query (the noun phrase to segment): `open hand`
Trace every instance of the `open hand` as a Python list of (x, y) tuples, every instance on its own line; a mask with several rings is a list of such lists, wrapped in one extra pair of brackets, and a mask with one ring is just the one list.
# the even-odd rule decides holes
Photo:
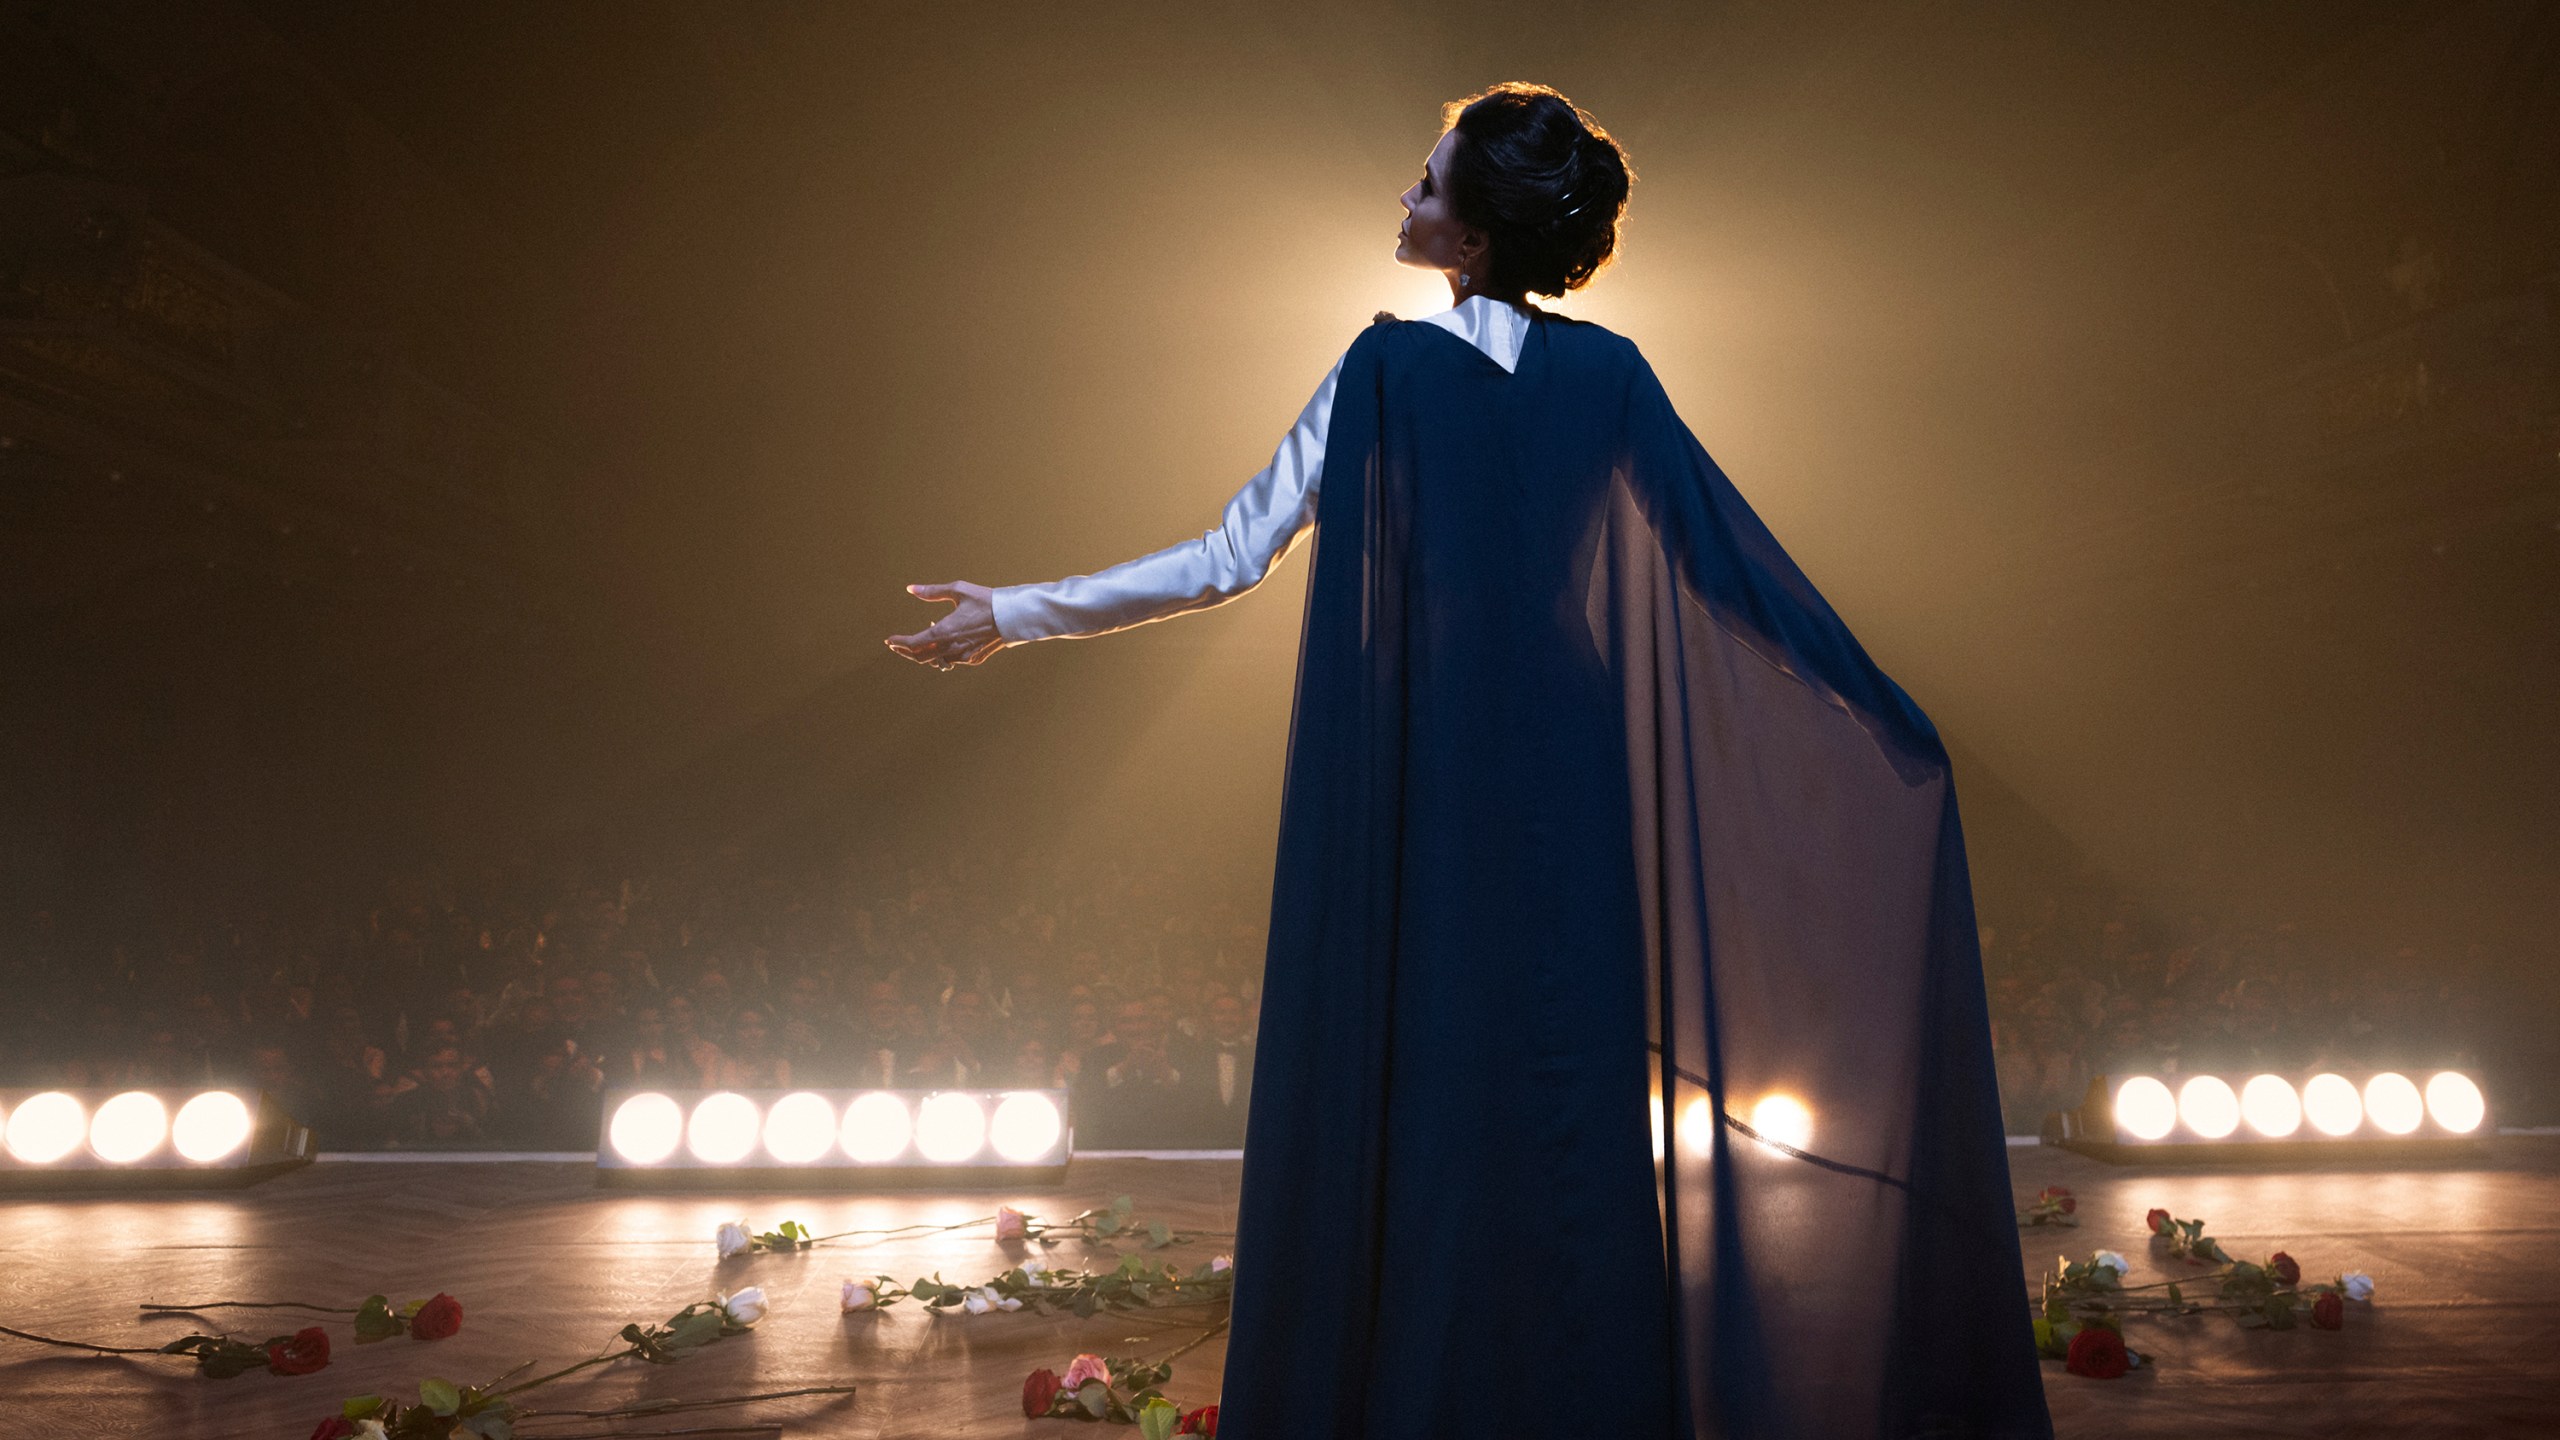
[(914, 634), (888, 637), (885, 642), (892, 650), (915, 661), (948, 671), (954, 664), (976, 665), (1005, 645), (995, 626), (991, 588), (967, 582), (910, 585), (909, 592), (926, 601), (954, 603), (954, 610)]

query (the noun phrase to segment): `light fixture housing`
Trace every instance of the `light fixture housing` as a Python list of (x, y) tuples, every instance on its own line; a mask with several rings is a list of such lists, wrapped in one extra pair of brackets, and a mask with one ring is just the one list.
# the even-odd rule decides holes
[(979, 1183), (1017, 1187), (1063, 1183), (1073, 1144), (1068, 1095), (1064, 1089), (972, 1087), (922, 1089), (799, 1087), (737, 1090), (619, 1089), (603, 1095), (596, 1178), (603, 1187), (702, 1190), (775, 1190), (963, 1188)]
[(2477, 1074), (2453, 1067), (2287, 1074), (2255, 1070), (2181, 1077), (2175, 1107), (2166, 1104), (2170, 1091), (2161, 1075), (2094, 1076), (2080, 1106), (2046, 1115), (2040, 1139), (2112, 1163), (2177, 1164), (2241, 1164), (2407, 1155), (2475, 1149), (2496, 1130)]
[(112, 1088), (0, 1089), (0, 1193), (242, 1188), (311, 1163), (317, 1154), (317, 1137), (265, 1092), (248, 1088), (143, 1086)]

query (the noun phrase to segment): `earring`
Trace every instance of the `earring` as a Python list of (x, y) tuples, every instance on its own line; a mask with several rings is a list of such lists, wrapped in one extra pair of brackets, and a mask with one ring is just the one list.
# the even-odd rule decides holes
[(1471, 283), (1471, 276), (1466, 272), (1462, 271), (1460, 279), (1460, 285), (1463, 289)]

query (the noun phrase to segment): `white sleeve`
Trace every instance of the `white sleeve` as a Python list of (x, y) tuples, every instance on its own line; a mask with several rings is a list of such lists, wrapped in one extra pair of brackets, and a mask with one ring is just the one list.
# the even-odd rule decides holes
[(1343, 362), (1337, 359), (1264, 469), (1257, 473), (1227, 502), (1220, 524), (1198, 537), (1097, 572), (1049, 582), (996, 587), (992, 602), (998, 634), (1009, 643), (1092, 636), (1224, 603), (1257, 586), (1313, 523), (1332, 403)]

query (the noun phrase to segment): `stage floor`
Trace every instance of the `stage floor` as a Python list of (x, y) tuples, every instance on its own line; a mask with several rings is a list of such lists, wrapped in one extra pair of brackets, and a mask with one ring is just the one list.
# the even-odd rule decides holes
[[(1084, 1351), (1158, 1356), (1197, 1334), (1212, 1316), (935, 1315), (908, 1301), (885, 1313), (841, 1315), (837, 1292), (849, 1274), (982, 1280), (1023, 1254), (986, 1234), (835, 1243), (801, 1255), (714, 1260), (714, 1226), (743, 1217), (759, 1230), (793, 1218), (822, 1231), (968, 1219), (1007, 1203), (1053, 1220), (1128, 1192), (1140, 1216), (1204, 1230), (1232, 1229), (1238, 1161), (1077, 1159), (1063, 1188), (1006, 1193), (712, 1197), (598, 1192), (587, 1166), (555, 1163), (326, 1163), (245, 1192), (156, 1197), (0, 1199), (0, 1324), (111, 1344), (159, 1343), (188, 1330), (183, 1320), (138, 1320), (137, 1301), (294, 1298), (328, 1305), (449, 1290), (467, 1305), (462, 1334), (430, 1345), (402, 1339), (356, 1348), (336, 1321), (334, 1363), (316, 1377), (203, 1380), (182, 1360), (80, 1356), (0, 1338), (0, 1435), (298, 1439), (355, 1393), (411, 1394), (422, 1377), (478, 1382), (531, 1359), (556, 1367), (601, 1349), (626, 1321), (655, 1321), (715, 1291), (762, 1285), (774, 1308), (759, 1330), (663, 1368), (628, 1362), (543, 1392), (551, 1404), (595, 1408), (634, 1400), (855, 1383), (857, 1395), (755, 1412), (793, 1435), (876, 1437), (1061, 1436), (1062, 1426), (1020, 1417), (1021, 1378)], [(2289, 1250), (2314, 1278), (2358, 1268), (2377, 1277), (2376, 1304), (2353, 1307), (2344, 1333), (2242, 1331), (2217, 1316), (2135, 1325), (2130, 1338), (2160, 1365), (2104, 1383), (2045, 1368), (2059, 1434), (2085, 1437), (2549, 1435), (2560, 1423), (2560, 1139), (2504, 1136), (2485, 1158), (2439, 1168), (2362, 1167), (2305, 1173), (2135, 1171), (2044, 1148), (2010, 1152), (2019, 1195), (2059, 1182), (2078, 1192), (2080, 1227), (2024, 1231), (2027, 1270), (2103, 1247), (2131, 1255), (2138, 1280), (2159, 1273), (2142, 1222), (2149, 1206), (2201, 1218), (2237, 1254)], [(1169, 1392), (1187, 1406), (1215, 1398), (1223, 1336), (1178, 1359)], [(741, 1423), (714, 1412), (633, 1426), (633, 1432)], [(1163, 1252), (1186, 1265), (1229, 1247), (1221, 1238)], [(1049, 1253), (1055, 1263), (1090, 1266), (1096, 1253), (1070, 1243)], [(251, 1337), (293, 1327), (249, 1316), (229, 1328)]]

